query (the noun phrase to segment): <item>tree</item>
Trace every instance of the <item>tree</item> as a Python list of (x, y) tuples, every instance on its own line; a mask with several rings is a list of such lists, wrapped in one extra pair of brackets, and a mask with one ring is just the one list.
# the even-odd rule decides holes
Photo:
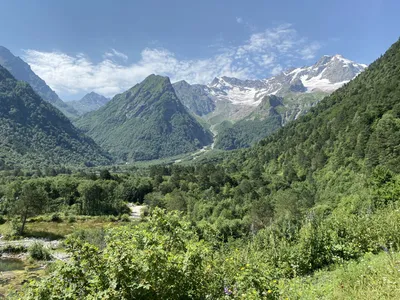
[(19, 218), (20, 223), (19, 225), (18, 232), (21, 236), (24, 231), (26, 222), (28, 217), (32, 217), (44, 212), (47, 202), (47, 195), (42, 186), (35, 180), (31, 180), (21, 184), (11, 185), (8, 192), (8, 196), (11, 196), (11, 205), (10, 214)]
[(113, 178), (109, 171), (106, 169), (104, 169), (100, 171), (100, 179), (107, 180), (112, 180)]

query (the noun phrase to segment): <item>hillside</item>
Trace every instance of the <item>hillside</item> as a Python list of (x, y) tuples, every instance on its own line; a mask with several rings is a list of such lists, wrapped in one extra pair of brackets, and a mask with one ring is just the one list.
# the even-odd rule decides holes
[(218, 132), (215, 142), (215, 148), (227, 150), (231, 150), (241, 148), (247, 148), (264, 138), (275, 132), (289, 122), (294, 120), (304, 114), (327, 94), (323, 92), (314, 92), (312, 93), (288, 93), (283, 97), (273, 95), (265, 96), (261, 102), (249, 115), (234, 123), (231, 123), (226, 121), (216, 127)]
[[(400, 57), (400, 42), (396, 42), (383, 56), (370, 65), (366, 71), (322, 101), (305, 116), (301, 117), (298, 121), (289, 124), (270, 138), (260, 142), (260, 144), (247, 153), (247, 157), (275, 159), (279, 157), (287, 157), (294, 168), (299, 170), (310, 168), (314, 170), (330, 165), (337, 167), (344, 166), (350, 166), (357, 169), (371, 168), (379, 165), (383, 165), (396, 172), (400, 171), (398, 165), (399, 159), (398, 150), (399, 132), (400, 88), (400, 71), (399, 67)], [(286, 159), (285, 165), (289, 164)]]
[(16, 79), (27, 82), (40, 97), (53, 105), (63, 112), (67, 116), (72, 118), (77, 116), (77, 112), (74, 108), (69, 106), (61, 100), (57, 94), (46, 84), (46, 82), (33, 72), (29, 65), (25, 62), (19, 57), (14, 56), (7, 48), (0, 46), (0, 65), (7, 69)]
[(49, 103), (42, 100), (27, 83), (15, 80), (7, 70), (0, 66), (0, 164), (2, 168), (7, 168), (20, 166), (67, 165), (78, 165), (105, 164), (111, 162), (106, 154), (89, 138), (79, 132), (63, 114)]
[[(345, 84), (365, 70), (366, 66), (347, 59), (340, 55), (324, 55), (313, 65), (289, 69), (269, 78), (252, 80), (244, 80), (228, 76), (217, 77), (208, 85), (195, 84), (191, 85), (184, 81), (176, 82), (174, 86), (178, 97), (190, 112), (203, 118), (211, 129), (216, 134), (215, 147), (220, 149), (229, 150), (245, 148), (266, 137), (291, 121), (306, 113), (309, 109), (328, 95)], [(265, 97), (281, 97), (281, 104), (270, 117), (271, 111), (262, 103)]]
[(209, 94), (209, 90), (202, 85), (197, 84), (189, 85), (186, 81), (182, 80), (173, 84), (174, 89), (177, 96), (187, 109), (191, 112), (199, 116), (207, 115), (215, 109), (215, 105), (214, 101)]
[(82, 129), (98, 143), (121, 161), (144, 160), (155, 159), (192, 151), (212, 143), (212, 134), (205, 129), (188, 113), (186, 109), (178, 99), (168, 77), (152, 75), (129, 90), (114, 97), (108, 104), (96, 111), (87, 114), (77, 121), (76, 125)]

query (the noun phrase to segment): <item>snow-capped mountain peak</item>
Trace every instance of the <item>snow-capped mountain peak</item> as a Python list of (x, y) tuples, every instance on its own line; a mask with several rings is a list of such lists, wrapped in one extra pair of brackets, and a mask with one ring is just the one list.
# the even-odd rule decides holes
[(231, 77), (224, 76), (215, 78), (207, 87), (211, 96), (218, 100), (230, 101), (234, 104), (256, 106), (260, 103), (262, 98), (266, 95), (283, 95), (289, 92), (307, 92), (320, 91), (330, 93), (337, 89), (355, 77), (367, 67), (366, 65), (357, 63), (345, 58), (341, 54), (331, 55), (323, 55), (314, 65), (289, 69), (273, 77), (257, 80), (243, 80)]

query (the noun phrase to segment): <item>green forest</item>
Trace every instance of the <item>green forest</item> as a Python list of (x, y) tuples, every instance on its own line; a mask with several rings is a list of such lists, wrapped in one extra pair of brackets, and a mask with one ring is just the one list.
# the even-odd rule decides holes
[[(69, 259), (49, 263), (47, 272), (38, 280), (30, 280), (20, 289), (9, 294), (10, 299), (336, 299), (397, 299), (400, 295), (400, 40), (356, 78), (321, 101), (306, 114), (249, 148), (228, 152), (221, 152), (216, 160), (194, 160), (189, 163), (159, 164), (146, 167), (122, 166), (95, 168), (30, 168), (3, 171), (0, 181), (0, 218), (6, 239), (25, 237), (29, 226), (39, 222), (67, 222), (84, 217), (93, 218), (102, 217), (113, 223), (101, 232), (88, 229), (65, 237), (62, 242)], [(101, 140), (102, 131), (90, 126), (99, 122), (98, 112), (89, 114), (91, 122), (78, 121), (82, 128), (95, 133), (94, 139)], [(149, 151), (142, 149), (140, 153), (127, 152), (131, 146), (127, 144), (123, 155), (156, 157), (163, 149), (154, 150), (154, 139), (149, 139)], [(165, 102), (166, 112), (174, 122), (190, 122), (192, 130), (202, 130), (184, 110), (177, 118), (168, 114), (169, 102)], [(128, 202), (146, 206), (140, 219), (129, 220)], [(192, 147), (191, 131), (173, 136), (171, 143), (188, 142), (181, 147)], [(149, 94), (144, 84), (116, 97), (131, 97), (134, 92), (144, 97)], [(1, 82), (0, 93), (5, 83), (13, 85), (14, 90), (28, 89), (11, 79)], [(170, 82), (146, 82), (169, 91)], [(203, 131), (204, 141), (196, 141), (202, 145), (209, 143), (210, 133)], [(112, 101), (103, 109), (121, 109)], [(154, 128), (138, 127), (138, 132), (146, 129), (150, 135)], [(100, 152), (95, 152), (97, 159), (108, 159)], [(138, 107), (138, 113), (146, 112), (147, 106)], [(119, 134), (109, 134), (109, 139), (119, 139)]]

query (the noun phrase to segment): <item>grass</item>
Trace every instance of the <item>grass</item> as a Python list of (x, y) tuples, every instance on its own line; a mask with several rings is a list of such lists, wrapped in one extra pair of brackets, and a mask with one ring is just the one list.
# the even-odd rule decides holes
[[(57, 240), (64, 239), (68, 235), (78, 230), (102, 228), (109, 226), (115, 226), (120, 223), (110, 221), (103, 217), (92, 217), (90, 218), (78, 218), (75, 222), (69, 223), (66, 219), (62, 222), (49, 222), (45, 221), (37, 222), (30, 222), (26, 224), (26, 228), (23, 237), (32, 238), (39, 238), (51, 240)], [(0, 225), (0, 234), (4, 234), (10, 231), (9, 222), (4, 224)]]
[(105, 221), (101, 219), (94, 218), (82, 221), (83, 220), (78, 220), (73, 223), (64, 222), (60, 223), (46, 222), (32, 223), (28, 223), (27, 226), (26, 231), (24, 235), (25, 237), (44, 238), (51, 240), (63, 239), (63, 238), (77, 230), (86, 229), (92, 229), (115, 225), (115, 223), (109, 221)]
[(377, 255), (367, 254), (361, 260), (349, 262), (338, 266), (332, 270), (325, 270), (319, 271), (312, 275), (307, 277), (300, 277), (288, 280), (280, 281), (281, 299), (366, 299), (370, 300), (377, 299), (400, 299), (400, 253), (383, 252)]

